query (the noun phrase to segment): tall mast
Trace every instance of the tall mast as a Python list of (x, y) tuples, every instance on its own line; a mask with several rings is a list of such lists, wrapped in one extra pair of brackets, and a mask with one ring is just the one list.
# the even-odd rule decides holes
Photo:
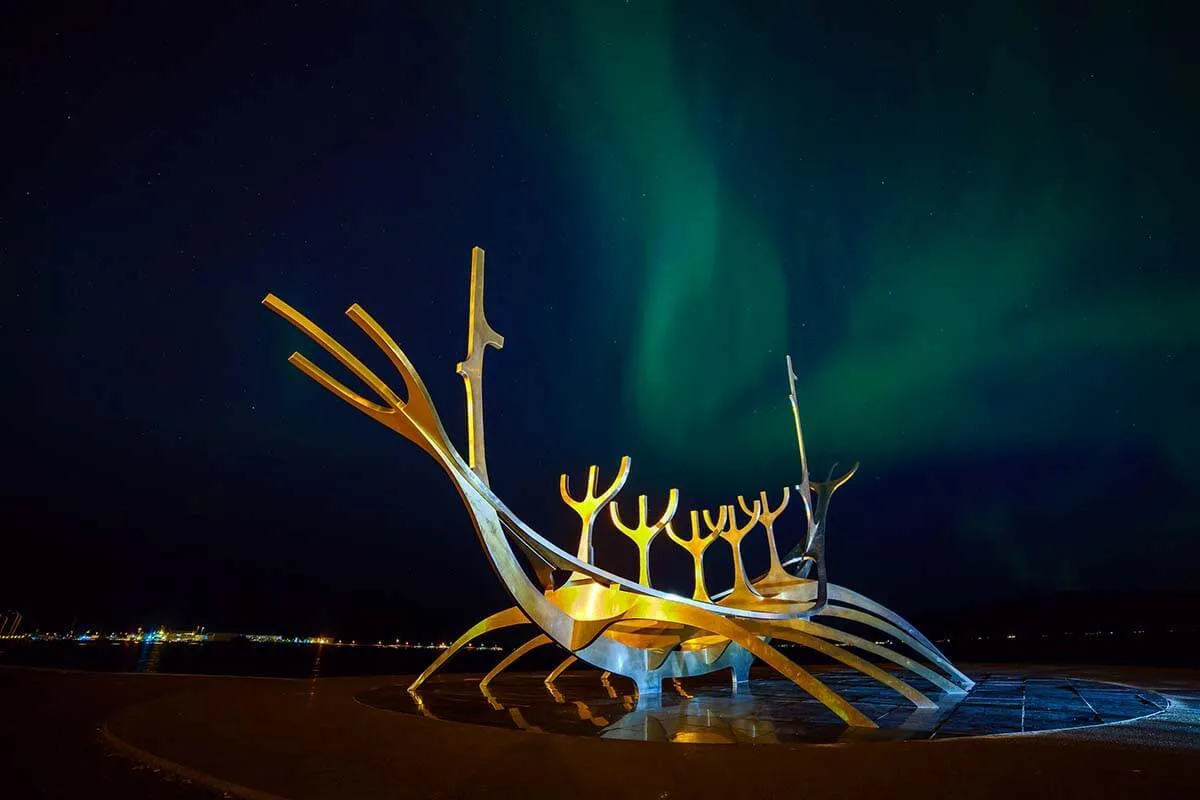
[(485, 484), (490, 485), (486, 465), (483, 413), (483, 386), (482, 377), (484, 351), (488, 345), (502, 350), (505, 338), (493, 330), (488, 323), (485, 315), (483, 301), (485, 253), (483, 249), (474, 246), (472, 252), (467, 357), (457, 365), (457, 373), (462, 376), (465, 384), (468, 431), (468, 448), (469, 466)]
[(800, 487), (803, 500), (807, 506), (809, 502), (810, 481), (805, 448), (802, 432), (795, 386), (796, 376), (794, 372), (791, 358), (789, 353), (786, 357), (789, 385), (789, 399), (793, 415), (802, 469), (802, 482)]

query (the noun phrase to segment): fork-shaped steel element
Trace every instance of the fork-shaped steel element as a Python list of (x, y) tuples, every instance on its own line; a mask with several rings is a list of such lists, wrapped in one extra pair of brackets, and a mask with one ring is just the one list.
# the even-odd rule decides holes
[(453, 450), (424, 383), (405, 354), (387, 332), (358, 304), (351, 305), (345, 313), (385, 354), (400, 374), (405, 385), (407, 397), (403, 399), (389, 386), (340, 343), (305, 316), (273, 294), (268, 294), (262, 301), (263, 305), (286, 319), (306, 334), (373, 390), (383, 404), (375, 402), (346, 387), (299, 352), (293, 353), (287, 360), (313, 380), (353, 407), (404, 436), (445, 466), (450, 462), (447, 453)]
[(647, 495), (640, 495), (638, 499), (638, 523), (636, 527), (626, 526), (620, 518), (617, 501), (610, 502), (608, 507), (613, 525), (634, 542), (638, 549), (639, 557), (639, 576), (638, 583), (647, 587), (651, 587), (649, 569), (650, 544), (671, 520), (676, 512), (678, 503), (678, 490), (673, 488), (669, 490), (667, 508), (657, 522), (648, 524)]
[[(594, 557), (592, 541), (593, 526), (600, 509), (612, 499), (624, 485), (629, 475), (631, 460), (627, 455), (621, 460), (617, 474), (610, 486), (600, 494), (596, 494), (598, 468), (595, 464), (589, 467), (586, 491), (582, 499), (576, 499), (571, 496), (569, 486), (569, 478), (565, 473), (560, 475), (560, 493), (563, 501), (581, 517), (581, 530), (577, 558), (581, 561), (590, 564), (594, 564)], [(585, 576), (573, 571), (567, 583), (589, 580)]]
[[(760, 594), (769, 595), (802, 581), (788, 573), (782, 566), (778, 551), (773, 527), (774, 523), (787, 507), (791, 495), (790, 487), (784, 486), (781, 504), (774, 509), (770, 508), (766, 491), (760, 491), (759, 502), (761, 511), (759, 521), (766, 531), (769, 554), (769, 570), (753, 585)], [(744, 513), (752, 515), (752, 508), (739, 494), (738, 503)]]
[(816, 507), (803, 559), (812, 565), (809, 572), (815, 572), (818, 583), (816, 603), (815, 608), (824, 608), (827, 602), (828, 593), (827, 566), (825, 555), (825, 546), (826, 520), (832, 495), (855, 474), (860, 465), (856, 462), (851, 469), (840, 477), (834, 479), (833, 474), (836, 464), (831, 467), (826, 481), (812, 483), (812, 487), (817, 496)]
[(728, 504), (729, 526), (719, 534), (730, 544), (733, 556), (734, 583), (731, 592), (722, 602), (737, 607), (743, 607), (746, 602), (762, 601), (762, 597), (750, 584), (745, 569), (741, 549), (741, 543), (745, 536), (758, 525), (761, 514), (761, 503), (756, 499), (748, 512), (749, 518), (745, 526), (739, 528), (736, 522), (736, 509), (732, 504)]
[(718, 520), (714, 524), (708, 511), (703, 511), (704, 522), (710, 533), (707, 537), (700, 534), (700, 514), (695, 510), (690, 511), (691, 538), (686, 540), (676, 534), (668, 520), (665, 529), (670, 539), (690, 553), (694, 561), (695, 578), (693, 599), (702, 602), (712, 602), (706, 587), (703, 565), (703, 557), (705, 552), (718, 538), (727, 523), (729, 510), (727, 506), (720, 506)]

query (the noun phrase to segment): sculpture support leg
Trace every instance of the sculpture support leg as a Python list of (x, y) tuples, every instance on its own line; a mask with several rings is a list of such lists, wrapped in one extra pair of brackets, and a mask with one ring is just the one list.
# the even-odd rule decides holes
[(735, 692), (747, 689), (749, 684), (749, 677), (750, 669), (754, 661), (754, 656), (747, 651), (742, 650), (738, 657), (734, 659), (730, 666), (731, 674), (732, 687)]
[(445, 651), (408, 687), (408, 691), (415, 691), (463, 647), (480, 636), (491, 631), (530, 622), (519, 608), (513, 607), (492, 615), (479, 622), (463, 634)]
[(836, 641), (886, 659), (913, 672), (936, 686), (945, 692), (953, 694), (962, 694), (963, 690), (951, 681), (919, 662), (883, 646), (855, 635), (808, 620), (797, 620), (786, 623), (790, 626), (828, 640)]
[(821, 653), (838, 661), (894, 690), (919, 708), (935, 708), (936, 704), (923, 694), (894, 676), (847, 650), (836, 646), (814, 636), (802, 632), (789, 625), (771, 626), (771, 636), (797, 643)]
[(552, 672), (548, 674), (544, 681), (545, 685), (552, 685), (563, 672), (579, 659), (574, 655), (570, 655), (559, 664)]
[(856, 609), (834, 605), (830, 605), (821, 610), (820, 616), (830, 616), (849, 620), (865, 624), (889, 635), (922, 655), (944, 671), (956, 685), (951, 691), (958, 693), (969, 691), (974, 685), (973, 681), (954, 667), (942, 654), (888, 621), (872, 614)]
[[(855, 606), (881, 618), (905, 634), (896, 636), (924, 655), (946, 672), (954, 682), (958, 684), (964, 692), (970, 690), (975, 683), (967, 676), (956, 668), (944, 654), (908, 621), (886, 607), (857, 592), (838, 586), (831, 586), (831, 600)], [(876, 622), (868, 620), (859, 620), (881, 629), (886, 629)], [(912, 645), (908, 638), (922, 647)], [(822, 614), (829, 614), (829, 610), (822, 610)]]
[(482, 679), (479, 685), (481, 690), (486, 690), (493, 680), (513, 663), (525, 654), (538, 647), (551, 642), (550, 636), (543, 634), (539, 634), (511, 652), (491, 671)]
[(856, 727), (877, 728), (876, 724), (837, 693), (742, 625), (723, 616), (688, 606), (678, 605), (663, 608), (663, 601), (642, 597), (634, 601), (626, 615), (626, 619), (667, 619), (727, 638), (770, 666), (804, 690), (849, 725)]
[(634, 680), (639, 698), (644, 697), (660, 697), (662, 692), (662, 676), (653, 672), (643, 672), (635, 675), (629, 676)]

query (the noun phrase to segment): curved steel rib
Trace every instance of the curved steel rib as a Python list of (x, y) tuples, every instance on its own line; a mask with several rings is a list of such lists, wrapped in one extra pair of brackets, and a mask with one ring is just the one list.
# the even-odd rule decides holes
[(794, 642), (834, 659), (894, 690), (919, 708), (933, 708), (937, 705), (923, 694), (896, 677), (843, 648), (838, 647), (822, 639), (804, 632), (797, 626), (785, 626), (781, 623), (753, 625), (765, 635)]
[[(793, 620), (785, 625), (805, 631), (824, 639), (841, 643), (886, 659), (918, 675), (947, 693), (959, 693), (963, 691), (959, 686), (918, 661), (898, 653), (884, 646), (858, 636), (808, 620)], [(783, 626), (786, 623), (776, 623)]]
[(550, 637), (544, 634), (539, 634), (526, 642), (511, 652), (488, 673), (481, 681), (478, 687), (482, 690), (486, 690), (494, 679), (521, 657), (536, 648), (551, 642)]
[(477, 623), (465, 632), (426, 669), (407, 689), (411, 692), (415, 691), (466, 645), (475, 639), (489, 632), (531, 622), (517, 606), (511, 608), (498, 612)]
[(551, 671), (544, 680), (544, 683), (549, 686), (553, 684), (561, 674), (579, 659), (573, 654), (570, 655)]

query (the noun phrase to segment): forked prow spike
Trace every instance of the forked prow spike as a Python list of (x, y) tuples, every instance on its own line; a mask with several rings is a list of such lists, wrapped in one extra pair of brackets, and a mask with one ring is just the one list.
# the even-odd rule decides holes
[(346, 313), (383, 350), (400, 373), (408, 392), (407, 401), (402, 399), (381, 379), (338, 341), (296, 309), (272, 293), (267, 293), (261, 304), (285, 319), (315, 342), (370, 388), (383, 403), (376, 403), (351, 390), (301, 353), (295, 352), (287, 359), (290, 363), (333, 394), (362, 412), (404, 436), (445, 465), (452, 450), (425, 386), (412, 364), (388, 334), (360, 306), (352, 305)]
[(416, 416), (424, 423), (435, 427), (445, 436), (429, 395), (414, 366), (400, 347), (381, 325), (358, 304), (354, 303), (344, 312), (385, 354), (404, 381), (407, 397), (404, 404), (409, 410), (410, 415)]
[(374, 402), (351, 390), (305, 356), (299, 352), (295, 352), (286, 360), (308, 377), (335, 395), (362, 411), (371, 415), (390, 414), (395, 413), (394, 409)]
[[(335, 339), (300, 312), (275, 295), (268, 293), (261, 303), (285, 319), (308, 336), (359, 378), (373, 390), (385, 404), (397, 408), (403, 407), (403, 402), (381, 379)], [(289, 357), (289, 362), (304, 369), (301, 365), (307, 363), (311, 368), (320, 372), (330, 381), (335, 380), (298, 352)], [(343, 391), (353, 394), (350, 390), (342, 386)]]

